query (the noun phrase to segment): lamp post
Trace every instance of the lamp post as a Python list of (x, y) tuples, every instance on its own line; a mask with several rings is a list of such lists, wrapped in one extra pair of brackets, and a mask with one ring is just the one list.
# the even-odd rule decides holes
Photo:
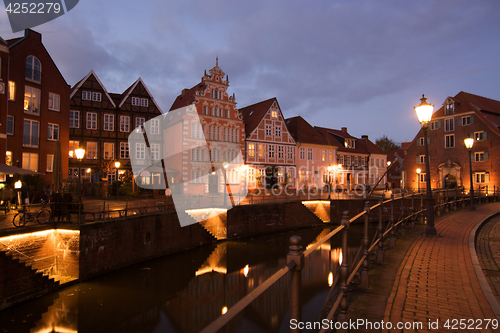
[(85, 154), (85, 150), (81, 148), (77, 148), (79, 149), (75, 149), (75, 153), (77, 158), (79, 162), (78, 177), (79, 177), (78, 182), (78, 193), (79, 201), (81, 202), (82, 191), (81, 176), (81, 172), (83, 160), (83, 158)]
[(435, 236), (437, 233), (434, 224), (434, 201), (432, 196), (431, 185), (431, 179), (429, 161), (429, 156), (427, 138), (428, 123), (429, 123), (432, 117), (433, 109), (433, 105), (429, 104), (426, 99), (424, 95), (422, 95), (421, 102), (419, 106), (415, 108), (419, 122), (421, 123), (424, 135), (425, 158), (426, 174), (426, 215), (427, 219), (426, 236)]
[(224, 172), (224, 202), (223, 206), (226, 207), (226, 200), (227, 188), (226, 190), (227, 184), (227, 172), (228, 162), (224, 162), (223, 164)]
[(416, 171), (417, 173), (417, 179), (418, 189), (418, 193), (420, 193), (420, 177), (421, 169), (419, 168), (418, 167)]
[(328, 200), (332, 199), (331, 198), (331, 173), (332, 167), (330, 166), (327, 167), (328, 173)]
[(470, 206), (470, 210), (472, 211), (476, 209), (475, 207), (474, 198), (473, 177), (472, 170), (472, 149), (474, 142), (474, 138), (465, 138), (464, 141), (466, 147), (469, 152), (469, 156), (470, 176), (470, 202), (471, 202)]
[(118, 168), (120, 167), (121, 163), (118, 161), (117, 161), (113, 164), (115, 165), (116, 173), (116, 190), (117, 200), (119, 200), (119, 190), (118, 173)]

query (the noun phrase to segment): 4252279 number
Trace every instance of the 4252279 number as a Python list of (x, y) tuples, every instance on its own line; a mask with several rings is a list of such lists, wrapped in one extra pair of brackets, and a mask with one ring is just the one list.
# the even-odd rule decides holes
[(5, 11), (10, 14), (24, 14), (28, 13), (33, 14), (44, 14), (53, 13), (58, 14), (61, 10), (61, 5), (58, 3), (9, 3)]

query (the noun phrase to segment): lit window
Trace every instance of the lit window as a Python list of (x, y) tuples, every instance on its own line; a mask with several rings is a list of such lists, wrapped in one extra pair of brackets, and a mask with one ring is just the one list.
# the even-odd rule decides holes
[(12, 166), (12, 152), (10, 151), (6, 151), (6, 157), (5, 164), (11, 166)]
[(322, 161), (326, 161), (326, 150), (323, 149), (322, 151), (322, 155), (321, 159)]
[(59, 111), (60, 109), (60, 95), (53, 93), (49, 92), (49, 103), (48, 108), (51, 110), (55, 111)]
[(447, 103), (446, 108), (445, 114), (447, 115), (454, 114), (454, 105), (452, 104), (448, 104)]
[(271, 111), (271, 116), (274, 120), (275, 119), (278, 117), (278, 112), (276, 111)]
[(38, 172), (38, 154), (34, 153), (23, 153), (22, 156), (22, 168), (36, 172)]
[(41, 82), (41, 66), (40, 62), (36, 57), (32, 56), (28, 56), (26, 60), (26, 65), (25, 78), (33, 81), (40, 82)]
[(79, 148), (79, 141), (70, 140), (69, 143), (69, 157), (72, 158), (76, 158), (76, 155), (74, 151)]
[(114, 143), (104, 143), (104, 159), (109, 160), (114, 159)]
[(15, 82), (11, 81), (9, 81), (9, 100), (15, 101), (15, 95), (16, 87)]
[(80, 111), (70, 110), (70, 116), (69, 127), (72, 128), (79, 128), (80, 115)]
[(263, 144), (259, 144), (259, 157), (264, 157), (265, 155), (265, 145)]
[(114, 115), (108, 114), (104, 114), (104, 120), (103, 129), (106, 131), (113, 131), (114, 129)]
[(26, 86), (25, 88), (24, 107), (24, 111), (27, 113), (39, 114), (40, 112), (40, 90), (32, 87)]
[(47, 139), (50, 140), (59, 140), (59, 125), (55, 124), (50, 124), (49, 122), (48, 127), (48, 132)]
[(248, 146), (248, 156), (253, 157), (255, 156), (255, 144), (253, 143), (249, 143)]
[(53, 171), (53, 167), (54, 155), (50, 154), (47, 154), (46, 173), (47, 172), (51, 172)]
[(97, 142), (87, 142), (86, 158), (89, 159), (97, 159), (98, 153), (97, 146)]

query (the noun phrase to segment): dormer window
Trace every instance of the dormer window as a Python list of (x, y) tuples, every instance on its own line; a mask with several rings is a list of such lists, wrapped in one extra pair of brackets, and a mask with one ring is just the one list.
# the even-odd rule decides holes
[(446, 104), (446, 107), (445, 114), (448, 115), (456, 113), (454, 111), (454, 104), (452, 103), (450, 104)]
[(35, 57), (30, 55), (26, 59), (26, 61), (25, 78), (39, 83), (41, 82), (41, 65), (39, 60)]

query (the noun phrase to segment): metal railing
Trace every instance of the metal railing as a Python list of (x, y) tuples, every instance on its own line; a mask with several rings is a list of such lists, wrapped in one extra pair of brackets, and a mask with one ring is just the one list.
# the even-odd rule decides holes
[[(366, 201), (362, 212), (349, 219), (347, 211), (343, 211), (342, 224), (305, 251), (300, 247), (300, 237), (294, 235), (290, 240), (290, 251), (287, 257), (287, 265), (276, 273), (239, 301), (225, 313), (201, 331), (203, 333), (211, 333), (219, 331), (242, 311), (252, 302), (266, 291), (276, 282), (291, 271), (292, 277), (290, 291), (290, 318), (301, 322), (301, 271), (304, 267), (304, 259), (334, 236), (342, 232), (342, 251), (343, 259), (339, 269), (340, 273), (330, 287), (329, 293), (319, 316), (318, 321), (322, 319), (333, 320), (334, 314), (339, 311), (336, 321), (340, 323), (338, 332), (342, 330), (342, 323), (347, 322), (348, 298), (348, 287), (356, 277), (360, 286), (366, 290), (369, 286), (369, 276), (370, 260), (380, 264), (384, 263), (384, 247), (391, 248), (396, 247), (396, 232), (400, 232), (401, 237), (405, 237), (407, 226), (414, 228), (417, 223), (424, 224), (425, 214), (424, 203), (425, 193), (406, 193), (402, 191), (399, 198), (395, 198), (393, 192), (389, 200), (378, 199), (378, 203), (370, 207), (369, 201)], [(432, 193), (435, 201), (434, 212), (439, 215), (443, 211), (448, 211), (470, 203), (470, 198), (463, 190), (437, 190)], [(363, 218), (364, 228), (364, 234), (356, 255), (352, 260), (349, 255), (348, 237), (350, 224)], [(478, 192), (474, 200), (478, 203), (491, 201), (495, 202), (500, 195), (497, 187), (491, 192)], [(369, 237), (370, 213), (378, 210), (378, 224), (371, 243)], [(383, 217), (387, 207), (390, 214), (388, 219)], [(299, 332), (300, 330), (291, 328), (291, 332)], [(332, 305), (327, 312), (327, 305)], [(396, 222), (396, 215), (400, 216)]]

